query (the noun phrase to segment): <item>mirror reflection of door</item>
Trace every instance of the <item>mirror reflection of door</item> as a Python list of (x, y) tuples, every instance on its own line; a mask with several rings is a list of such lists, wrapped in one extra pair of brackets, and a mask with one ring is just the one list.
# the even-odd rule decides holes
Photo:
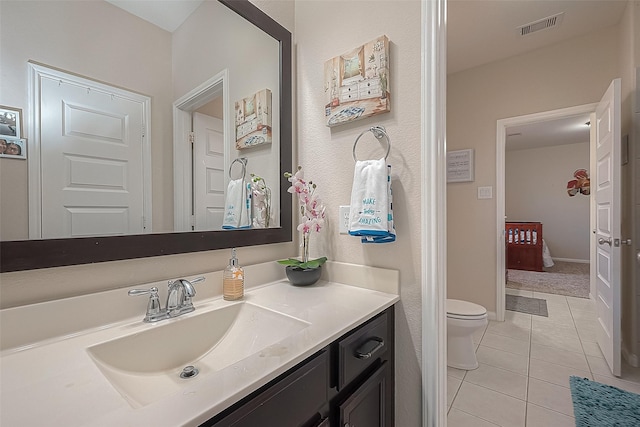
[[(193, 186), (194, 192), (193, 205), (194, 230), (198, 231), (211, 230), (218, 230), (222, 228), (225, 202), (224, 132), (223, 119), (197, 112), (193, 114), (194, 143), (193, 148)], [(217, 98), (220, 102), (220, 110), (222, 110), (221, 98)], [(215, 99), (213, 104), (218, 104)]]
[(150, 171), (144, 160), (150, 99), (145, 96), (55, 70), (30, 64), (37, 76), (32, 83), (40, 93), (36, 119), (41, 130), (38, 148), (41, 166), (40, 188), (33, 187), (34, 191), (40, 191), (41, 207), (30, 214), (42, 227), (30, 227), (33, 238), (55, 238), (121, 235), (150, 232), (150, 191), (144, 181), (150, 182)]

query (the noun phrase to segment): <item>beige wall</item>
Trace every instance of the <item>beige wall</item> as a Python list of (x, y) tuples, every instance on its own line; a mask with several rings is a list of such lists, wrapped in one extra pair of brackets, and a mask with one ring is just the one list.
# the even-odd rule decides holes
[[(32, 60), (70, 72), (141, 93), (152, 97), (152, 153), (154, 165), (171, 152), (171, 34), (125, 12), (106, 2), (42, 1), (1, 1), (0, 6), (0, 62), (2, 66), (2, 77), (0, 81), (0, 104), (21, 108), (25, 115), (24, 130), (27, 138), (32, 137), (28, 132), (27, 61)], [(1, 182), (13, 182), (11, 186), (3, 186), (0, 196), (0, 235), (2, 240), (28, 239), (28, 193), (27, 162), (13, 159), (0, 159)], [(170, 197), (173, 189), (164, 185), (162, 171), (156, 168), (153, 172), (153, 221), (156, 229), (172, 223), (172, 197), (166, 202), (166, 192)]]
[(589, 262), (589, 244), (590, 236), (589, 225), (590, 213), (589, 197), (579, 194), (570, 198), (566, 191), (567, 181), (572, 180), (574, 171), (581, 168), (589, 170), (589, 142), (555, 146), (523, 150), (507, 151), (505, 158), (505, 212), (508, 221), (540, 221), (543, 225), (543, 235), (552, 257)]
[(475, 182), (448, 185), (447, 195), (448, 227), (448, 297), (465, 299), (481, 304), (494, 313), (496, 305), (496, 244), (497, 240), (495, 199), (477, 200), (477, 186), (496, 186), (496, 121), (500, 119), (596, 102), (600, 100), (612, 79), (619, 77), (619, 29), (615, 27), (473, 69), (449, 75), (447, 93), (447, 150), (474, 148), (476, 157), (475, 170)]
[[(420, 1), (301, 1), (296, 3), (296, 40), (298, 60), (297, 84), (299, 164), (305, 168), (305, 177), (318, 184), (318, 193), (325, 203), (330, 224), (319, 237), (312, 236), (312, 255), (324, 255), (340, 261), (400, 270), (401, 300), (396, 313), (396, 426), (419, 426), (421, 421), (420, 358), (421, 309), (420, 216), (421, 174), (420, 157), (420, 13)], [(352, 150), (355, 139), (364, 130), (374, 125), (385, 125), (393, 146), (388, 160), (392, 167), (392, 179), (397, 235), (396, 243), (362, 245), (358, 238), (338, 234), (337, 221), (339, 205), (349, 205), (354, 166)], [(383, 34), (390, 39), (392, 112), (332, 128), (325, 127), (323, 75), (325, 61), (350, 50)], [(361, 157), (380, 158), (384, 152), (369, 133), (358, 142), (358, 152)]]

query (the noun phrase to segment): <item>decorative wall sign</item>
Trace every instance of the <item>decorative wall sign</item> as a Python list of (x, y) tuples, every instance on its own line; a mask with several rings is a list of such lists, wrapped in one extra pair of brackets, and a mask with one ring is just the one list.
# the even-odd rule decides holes
[(334, 126), (339, 125), (390, 111), (389, 39), (383, 35), (350, 51), (326, 61), (324, 69), (325, 116), (327, 126)]
[(236, 126), (236, 149), (240, 150), (247, 148), (272, 142), (272, 95), (270, 89), (264, 89), (251, 96), (235, 102)]
[(449, 151), (447, 154), (447, 182), (470, 182), (474, 181), (474, 149), (464, 149), (466, 150)]

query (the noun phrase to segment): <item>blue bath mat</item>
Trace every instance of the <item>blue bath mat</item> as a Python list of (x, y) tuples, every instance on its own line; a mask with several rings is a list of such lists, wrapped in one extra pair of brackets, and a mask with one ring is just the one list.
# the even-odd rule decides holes
[(570, 376), (570, 383), (576, 427), (635, 427), (640, 426), (640, 395), (622, 390), (618, 388), (575, 376)]

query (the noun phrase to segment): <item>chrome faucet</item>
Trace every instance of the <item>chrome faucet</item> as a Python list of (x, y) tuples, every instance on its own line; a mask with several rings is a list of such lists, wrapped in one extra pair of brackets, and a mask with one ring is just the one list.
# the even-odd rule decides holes
[(146, 314), (143, 322), (156, 322), (164, 319), (176, 317), (195, 310), (191, 298), (197, 294), (193, 284), (204, 281), (205, 277), (199, 277), (190, 281), (185, 279), (168, 280), (168, 294), (165, 309), (160, 308), (160, 304), (158, 294), (158, 289), (154, 287), (145, 290), (139, 289), (131, 290), (127, 293), (131, 296), (150, 294), (150, 297)]

